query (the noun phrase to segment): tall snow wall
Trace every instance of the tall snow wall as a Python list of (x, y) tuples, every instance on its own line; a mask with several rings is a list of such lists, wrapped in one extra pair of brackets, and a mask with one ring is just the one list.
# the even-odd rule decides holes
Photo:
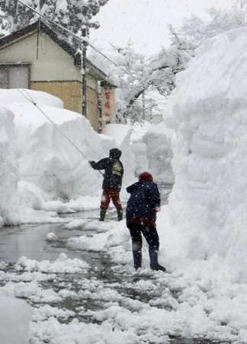
[[(63, 104), (59, 99), (43, 92), (24, 90), (0, 90), (0, 101), (9, 111), (9, 113), (14, 114), (14, 122), (16, 134), (17, 153), (20, 175), (20, 179), (34, 184), (38, 186), (52, 198), (62, 198), (66, 199), (75, 198), (81, 195), (94, 195), (101, 190), (102, 177), (90, 167), (88, 160), (97, 160), (108, 155), (109, 149), (114, 146), (112, 140), (102, 137), (95, 132), (87, 119), (77, 113), (63, 109)], [(34, 101), (41, 110), (41, 111), (29, 101)], [(74, 147), (69, 141), (73, 142), (77, 148)], [(82, 155), (78, 150), (82, 151)]]
[(176, 140), (173, 145), (173, 168), (175, 175), (175, 184), (166, 213), (166, 245), (168, 254), (192, 258), (207, 259), (215, 254), (236, 262), (241, 262), (241, 266), (246, 266), (247, 228), (247, 112), (247, 28), (243, 28), (227, 32), (207, 41), (197, 52), (197, 56), (186, 70), (178, 75), (176, 88), (171, 99), (170, 106), (171, 110), (167, 122), (176, 132)]
[(152, 173), (155, 178), (155, 181), (161, 184), (174, 184), (174, 176), (171, 164), (172, 156), (173, 158), (172, 146), (173, 132), (171, 129), (167, 128), (164, 122), (154, 125), (152, 125), (144, 136), (143, 140), (146, 145), (147, 158), (148, 164), (148, 170)]
[(15, 214), (14, 206), (16, 199), (17, 185), (19, 176), (18, 173), (18, 167), (16, 159), (15, 148), (15, 139), (14, 122), (13, 124), (14, 117), (12, 113), (4, 107), (0, 106), (0, 228), (2, 224), (8, 224), (14, 221), (14, 212)]

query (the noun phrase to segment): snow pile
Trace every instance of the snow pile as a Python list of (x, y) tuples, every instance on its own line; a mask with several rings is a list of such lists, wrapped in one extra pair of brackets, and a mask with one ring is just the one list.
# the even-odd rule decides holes
[(164, 122), (154, 125), (153, 124), (144, 136), (143, 140), (146, 145), (147, 156), (148, 164), (148, 169), (153, 175), (158, 183), (174, 184), (174, 176), (171, 164), (172, 156), (173, 158), (172, 147), (172, 140), (174, 135), (172, 130), (167, 128)]
[(13, 120), (14, 116), (4, 107), (0, 106), (0, 227), (4, 224), (15, 223), (15, 216), (14, 214), (16, 209), (13, 209), (16, 199), (17, 186), (18, 178), (18, 166), (16, 162), (15, 145), (15, 134)]
[(246, 279), (246, 268), (247, 258), (246, 254), (247, 236), (246, 228), (247, 220), (247, 180), (246, 176), (247, 162), (245, 158), (247, 151), (247, 122), (246, 118), (247, 104), (247, 28), (242, 28), (225, 33), (210, 40), (198, 51), (197, 56), (186, 71), (180, 73), (177, 82), (177, 87), (171, 99), (171, 114), (169, 118), (169, 125), (176, 131), (177, 137), (173, 147), (174, 156), (173, 165), (176, 181), (174, 189), (170, 197), (168, 209), (168, 221), (165, 226), (166, 232), (164, 239), (167, 249), (167, 254), (171, 256), (206, 259), (214, 255), (218, 255), (232, 262), (234, 266), (231, 270), (236, 274), (236, 280)]
[(31, 320), (31, 309), (25, 301), (15, 298), (9, 295), (5, 292), (1, 291), (0, 294), (0, 342), (8, 344), (29, 344), (29, 328)]
[[(68, 199), (83, 194), (89, 194), (93, 195), (100, 187), (100, 180), (97, 173), (93, 172), (87, 161), (94, 160), (106, 155), (110, 146), (109, 140), (103, 139), (92, 129), (87, 119), (76, 113), (63, 109), (61, 101), (54, 97), (42, 92), (22, 90), (18, 93), (17, 90), (4, 90), (0, 92), (0, 99), (8, 109), (12, 111), (16, 128), (17, 142), (21, 179), (33, 183), (49, 194), (54, 198), (59, 198)], [(78, 148), (77, 150), (63, 135), (67, 136)], [(29, 99), (35, 102), (38, 106), (38, 108), (31, 103)]]
[[(1, 89), (0, 92), (0, 103), (2, 104), (25, 103), (35, 102), (36, 103), (59, 108), (63, 109), (63, 104), (62, 100), (56, 97), (41, 91), (35, 91), (19, 89)], [(32, 118), (29, 119), (32, 120)]]
[(28, 259), (25, 257), (20, 258), (18, 261), (16, 265), (16, 269), (19, 271), (29, 271), (33, 272), (34, 271), (38, 272), (55, 273), (57, 272), (62, 273), (73, 273), (80, 272), (84, 269), (89, 267), (87, 263), (80, 259), (70, 259), (63, 253), (61, 253), (57, 259), (53, 262), (46, 260), (39, 262), (35, 260)]
[(141, 123), (137, 123), (133, 124), (132, 128), (131, 141), (131, 148), (135, 158), (135, 176), (137, 176), (142, 172), (148, 170), (147, 149), (147, 145), (143, 142), (143, 138), (151, 126), (152, 125), (148, 122), (145, 122)]
[[(12, 90), (0, 90), (0, 100), (1, 104), (0, 111), (1, 137), (0, 142), (1, 176), (0, 189), (1, 193), (0, 200), (0, 225), (27, 222), (53, 222), (58, 220), (57, 213), (68, 213), (98, 207), (98, 196), (101, 192), (102, 177), (90, 167), (88, 160), (98, 160), (109, 155), (109, 149), (113, 148), (118, 145), (113, 139), (107, 136), (97, 134), (90, 125), (89, 121), (79, 114), (64, 109), (61, 100), (43, 92), (27, 90)], [(130, 132), (128, 131), (121, 142), (117, 140), (123, 151), (123, 158), (126, 163), (132, 159), (128, 152)], [(126, 181), (134, 173), (130, 163), (125, 174)]]

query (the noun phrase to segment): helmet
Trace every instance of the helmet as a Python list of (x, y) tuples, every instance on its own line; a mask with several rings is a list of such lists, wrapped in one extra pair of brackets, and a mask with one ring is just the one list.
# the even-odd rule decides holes
[(153, 176), (148, 172), (146, 171), (139, 174), (139, 181), (146, 181), (153, 182)]

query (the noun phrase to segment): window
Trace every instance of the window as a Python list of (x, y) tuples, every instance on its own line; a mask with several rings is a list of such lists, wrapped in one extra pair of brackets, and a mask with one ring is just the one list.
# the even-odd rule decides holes
[(4, 64), (0, 65), (0, 88), (29, 88), (29, 65), (24, 65), (20, 64), (16, 65), (15, 65)]

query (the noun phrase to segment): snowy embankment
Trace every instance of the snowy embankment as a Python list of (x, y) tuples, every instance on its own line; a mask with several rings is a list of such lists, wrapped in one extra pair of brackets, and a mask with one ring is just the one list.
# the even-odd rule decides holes
[(148, 169), (154, 177), (157, 183), (174, 184), (174, 175), (171, 163), (173, 157), (172, 146), (172, 141), (174, 137), (174, 132), (166, 126), (164, 122), (151, 126), (144, 136), (142, 141), (145, 143), (146, 147), (148, 165)]
[[(109, 155), (109, 149), (118, 145), (111, 137), (97, 134), (90, 125), (88, 120), (79, 114), (63, 109), (63, 104), (59, 99), (43, 92), (24, 90), (0, 90), (0, 98), (1, 106), (0, 110), (1, 134), (0, 149), (2, 153), (0, 170), (1, 174), (1, 191), (0, 212), (2, 224), (30, 222), (58, 221), (57, 214), (93, 208), (98, 208), (99, 198), (101, 190), (102, 177), (90, 167), (87, 160), (98, 160)], [(126, 175), (131, 176), (131, 164)], [(30, 100), (35, 102), (38, 106), (33, 105)]]
[[(198, 56), (186, 71), (181, 73), (177, 81), (177, 87), (172, 97), (169, 124), (176, 132), (177, 137), (173, 147), (174, 154), (173, 167), (175, 172), (176, 180), (167, 211), (168, 227), (173, 229), (166, 238), (169, 256), (193, 259), (210, 259), (216, 255), (228, 261), (237, 282), (247, 281), (246, 263), (247, 259), (246, 251), (247, 235), (246, 229), (247, 217), (247, 180), (246, 176), (247, 162), (245, 158), (247, 148), (247, 123), (246, 119), (247, 101), (247, 74), (246, 29), (232, 30), (209, 41), (198, 51)], [(177, 239), (177, 244), (174, 248), (174, 235)]]

